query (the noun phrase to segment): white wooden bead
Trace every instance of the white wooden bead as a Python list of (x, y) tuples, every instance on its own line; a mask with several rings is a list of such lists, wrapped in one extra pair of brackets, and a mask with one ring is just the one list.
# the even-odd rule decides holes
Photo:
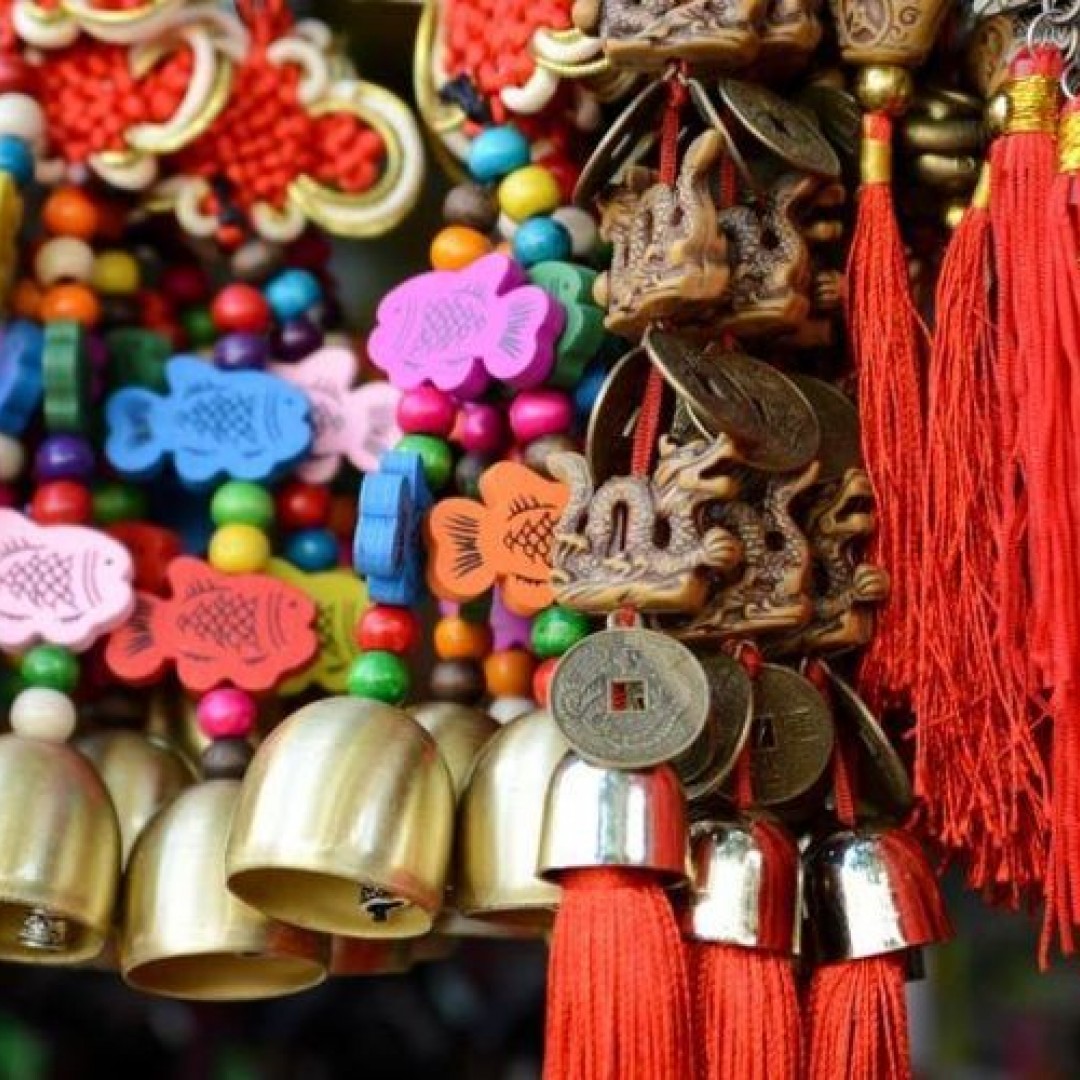
[(76, 728), (76, 712), (74, 702), (68, 695), (50, 688), (39, 687), (22, 690), (12, 702), (10, 709), (10, 724), (13, 731), (20, 736), (54, 742), (63, 742), (70, 738)]
[(520, 716), (533, 711), (537, 708), (536, 702), (529, 698), (525, 697), (508, 696), (496, 698), (488, 707), (488, 713), (495, 721), (501, 724), (506, 724)]
[(45, 123), (44, 113), (38, 102), (26, 94), (13, 92), (0, 95), (0, 134), (17, 136), (27, 141), (39, 152), (44, 146)]
[(18, 439), (6, 434), (0, 433), (0, 483), (8, 483), (17, 479), (22, 472), (25, 462), (25, 452), (21, 443)]
[(598, 238), (598, 231), (595, 221), (587, 211), (575, 206), (565, 206), (557, 209), (551, 215), (552, 219), (563, 225), (570, 235), (572, 243), (572, 253), (575, 258), (584, 259), (592, 254), (596, 246)]
[(94, 259), (93, 250), (84, 240), (69, 236), (58, 236), (50, 239), (41, 245), (35, 258), (35, 270), (39, 283), (44, 287), (62, 281), (88, 282), (92, 276)]
[(499, 214), (497, 225), (497, 231), (501, 238), (507, 241), (513, 240), (512, 239), (518, 227), (518, 223), (504, 212)]

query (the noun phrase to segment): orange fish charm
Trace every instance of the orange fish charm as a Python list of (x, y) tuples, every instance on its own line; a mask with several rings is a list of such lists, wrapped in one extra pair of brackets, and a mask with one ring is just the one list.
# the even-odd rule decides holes
[(484, 472), (478, 483), (480, 502), (458, 497), (439, 502), (425, 522), (429, 547), (428, 584), (440, 599), (462, 602), (480, 595), (500, 581), (503, 603), (515, 614), (529, 617), (555, 601), (551, 585), (551, 560), (554, 532), (568, 499), (568, 489), (561, 483), (548, 480), (522, 464), (501, 461)]
[(144, 592), (138, 592), (135, 613), (110, 637), (106, 650), (106, 664), (117, 677), (133, 683), (152, 681), (173, 661), (180, 682), (188, 690), (199, 694), (225, 682), (248, 691), (271, 690), (285, 675), (304, 669), (318, 649), (315, 603), (298, 588), (262, 574), (224, 575), (198, 559), (184, 556), (172, 561), (166, 573), (173, 595), (165, 600)]

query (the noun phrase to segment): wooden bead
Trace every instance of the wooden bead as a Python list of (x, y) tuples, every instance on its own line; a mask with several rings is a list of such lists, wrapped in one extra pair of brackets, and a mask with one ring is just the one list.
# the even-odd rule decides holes
[(487, 625), (470, 621), (459, 616), (440, 619), (436, 624), (434, 632), (434, 646), (436, 654), (441, 660), (482, 660), (491, 650), (491, 631)]
[(548, 468), (548, 461), (552, 454), (564, 452), (573, 452), (579, 449), (578, 445), (574, 439), (566, 435), (546, 435), (529, 443), (524, 450), (524, 463), (534, 470), (549, 478), (553, 478)]
[(271, 553), (269, 538), (265, 532), (251, 525), (236, 523), (218, 527), (211, 537), (207, 557), (209, 562), (215, 569), (228, 574), (239, 574), (256, 573), (264, 568), (269, 560)]
[(485, 681), (482, 668), (477, 662), (464, 660), (446, 660), (437, 662), (432, 669), (429, 686), (431, 695), (435, 700), (473, 706), (483, 699), (485, 692)]
[(575, 206), (561, 206), (551, 214), (552, 218), (566, 229), (571, 239), (572, 254), (575, 259), (588, 259), (593, 253), (597, 245), (599, 236), (596, 223), (592, 215), (585, 210)]
[(42, 295), (42, 291), (34, 281), (28, 278), (24, 278), (17, 282), (12, 291), (9, 301), (9, 306), (12, 314), (18, 317), (34, 321), (40, 321)]
[(196, 718), (200, 731), (210, 739), (245, 739), (254, 729), (258, 714), (257, 702), (249, 693), (232, 688), (221, 688), (210, 691), (201, 698), (196, 709)]
[(494, 199), (482, 186), (472, 183), (463, 183), (452, 188), (444, 201), (442, 212), (444, 221), (449, 225), (467, 226), (485, 234), (490, 233), (495, 227), (498, 216), (498, 209)]
[(87, 328), (94, 328), (101, 319), (101, 306), (95, 293), (85, 285), (74, 283), (55, 284), (45, 291), (42, 299), (40, 313), (43, 322), (76, 322)]
[(91, 521), (93, 513), (92, 493), (87, 486), (73, 480), (56, 480), (39, 485), (35, 491), (29, 507), (30, 517), (40, 525), (84, 525)]
[(550, 685), (558, 663), (557, 658), (548, 658), (538, 665), (533, 675), (533, 696), (542, 709), (548, 707), (550, 695)]
[(205, 780), (238, 780), (243, 777), (254, 755), (254, 749), (246, 739), (234, 738), (218, 739), (209, 745), (202, 754), (202, 772)]
[(287, 529), (315, 528), (326, 524), (330, 508), (330, 493), (326, 486), (297, 482), (286, 485), (277, 495), (277, 513), (280, 524)]
[(212, 306), (213, 319), (220, 332), (241, 331), (260, 333), (266, 330), (270, 323), (270, 308), (262, 293), (258, 289), (244, 283), (237, 282), (224, 287), (214, 299)]
[(10, 708), (10, 724), (13, 731), (19, 736), (54, 742), (65, 742), (73, 733), (76, 726), (76, 709), (73, 701), (67, 694), (45, 687), (35, 687), (21, 691), (12, 702)]
[(21, 92), (0, 93), (0, 134), (15, 136), (23, 139), (39, 151), (43, 146), (46, 128), (45, 116), (42, 107), (33, 97)]
[(93, 251), (85, 241), (72, 236), (57, 236), (48, 240), (40, 246), (34, 260), (35, 273), (40, 284), (47, 287), (61, 281), (86, 282), (91, 278), (94, 262)]
[(137, 292), (140, 286), (140, 273), (137, 260), (127, 252), (122, 250), (109, 250), (99, 253), (94, 260), (91, 277), (92, 285), (101, 293), (112, 296), (129, 296)]
[(549, 169), (539, 165), (528, 165), (509, 174), (499, 185), (498, 198), (500, 209), (514, 221), (521, 222), (533, 216), (550, 213), (559, 207), (562, 197), (558, 182)]
[(75, 187), (62, 187), (55, 190), (46, 200), (42, 208), (41, 216), (46, 229), (55, 236), (71, 236), (88, 241), (93, 238), (98, 228), (99, 214), (96, 204), (84, 191)]
[(355, 636), (358, 646), (365, 651), (386, 651), (401, 655), (411, 651), (417, 644), (420, 634), (420, 627), (416, 616), (406, 608), (377, 604), (365, 610), (356, 627)]
[(536, 709), (536, 701), (530, 697), (501, 697), (492, 701), (487, 710), (489, 715), (500, 724), (504, 725), (515, 719)]
[(25, 464), (25, 451), (20, 440), (0, 432), (0, 483), (10, 483), (16, 480), (21, 474)]
[(488, 693), (493, 697), (511, 696), (522, 697), (531, 695), (534, 660), (530, 653), (523, 649), (508, 649), (493, 653), (484, 660), (484, 672)]
[(468, 226), (452, 225), (444, 228), (437, 233), (430, 246), (429, 256), (432, 267), (436, 270), (447, 271), (463, 269), (492, 250), (491, 242), (485, 235)]

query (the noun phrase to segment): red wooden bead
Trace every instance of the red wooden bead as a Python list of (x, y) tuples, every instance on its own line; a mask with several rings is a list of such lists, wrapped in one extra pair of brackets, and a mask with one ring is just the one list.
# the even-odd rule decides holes
[(351, 542), (357, 521), (357, 501), (354, 496), (339, 494), (332, 497), (327, 524), (330, 530), (338, 537)]
[(261, 291), (245, 283), (235, 282), (223, 288), (214, 299), (212, 305), (212, 315), (216, 326), (221, 333), (238, 332), (260, 333), (268, 328), (270, 320), (270, 309)]
[(374, 605), (364, 612), (355, 629), (356, 642), (363, 651), (385, 651), (400, 655), (410, 652), (419, 640), (420, 632), (419, 620), (408, 609), (384, 605)]
[(552, 657), (541, 662), (535, 670), (533, 676), (533, 697), (542, 708), (547, 708), (550, 694), (550, 684), (558, 663), (558, 657)]
[(324, 526), (330, 514), (331, 498), (329, 490), (325, 486), (295, 482), (287, 485), (277, 494), (277, 520), (284, 528), (293, 529), (317, 528)]
[(77, 482), (69, 480), (55, 480), (40, 485), (35, 492), (30, 503), (30, 516), (40, 524), (55, 524), (78, 525), (89, 523), (92, 517), (92, 497), (89, 488)]
[(206, 301), (209, 297), (211, 289), (209, 279), (202, 269), (197, 266), (188, 264), (168, 267), (163, 270), (160, 283), (161, 288), (174, 306), (181, 308), (195, 306)]

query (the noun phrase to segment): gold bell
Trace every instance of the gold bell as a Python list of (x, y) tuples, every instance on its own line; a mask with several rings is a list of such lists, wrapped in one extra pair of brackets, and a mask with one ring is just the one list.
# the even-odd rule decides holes
[(0, 959), (39, 964), (70, 964), (92, 959), (102, 950), (109, 932), (120, 871), (121, 845), (116, 815), (104, 784), (88, 760), (65, 741), (76, 726), (74, 707), (66, 695), (40, 687), (21, 692), (12, 704), (10, 719), (15, 733), (0, 737), (0, 929)]
[(690, 850), (691, 874), (689, 901), (684, 912), (684, 933), (691, 940), (759, 949), (785, 955), (794, 953), (799, 889), (799, 853), (795, 841), (783, 827), (772, 819), (757, 816), (734, 821), (711, 821), (695, 823), (691, 828)]
[(455, 888), (455, 906), (464, 915), (527, 930), (549, 930), (561, 895), (557, 885), (540, 879), (537, 869), (546, 797), (553, 773), (570, 748), (547, 710), (535, 710), (509, 722), (492, 737), (478, 755), (460, 805)]
[(224, 847), (240, 793), (239, 780), (209, 780), (189, 788), (153, 819), (134, 846), (127, 872), (124, 915), (119, 948), (121, 973), (130, 986), (142, 991), (197, 1000), (244, 1000), (279, 996), (315, 986), (326, 977), (330, 944), (321, 936), (276, 922), (229, 894), (224, 879)]
[(434, 740), (450, 773), (455, 800), (460, 800), (477, 755), (485, 744), (499, 729), (499, 724), (486, 713), (478, 709), (454, 703), (434, 701), (410, 707), (407, 711)]
[(105, 785), (117, 814), (121, 836), (122, 864), (126, 865), (135, 841), (154, 814), (195, 781), (196, 776), (189, 763), (178, 753), (162, 741), (135, 731), (121, 729), (101, 732), (77, 739), (74, 745), (95, 766)]
[(258, 750), (246, 774), (226, 853), (228, 886), (237, 896), (273, 917), (315, 930), (356, 937), (414, 937), (429, 932), (442, 901), (452, 836), (454, 807), (451, 777), (432, 737), (406, 713), (378, 702), (334, 696), (303, 707), (272, 732)]
[(334, 976), (359, 976), (401, 974), (407, 972), (413, 964), (412, 944), (415, 939), (368, 939), (336, 937), (332, 945), (330, 974)]
[(669, 765), (634, 771), (593, 766), (571, 752), (556, 768), (547, 795), (539, 856), (539, 873), (547, 881), (558, 881), (563, 872), (576, 869), (606, 867), (645, 869), (663, 877), (671, 886), (685, 882), (687, 874), (687, 814), (684, 794), (675, 770)]
[(934, 874), (919, 843), (904, 830), (861, 828), (839, 831), (810, 845), (804, 856), (804, 888), (807, 930), (815, 961), (822, 964), (881, 955), (948, 940), (953, 934)]

